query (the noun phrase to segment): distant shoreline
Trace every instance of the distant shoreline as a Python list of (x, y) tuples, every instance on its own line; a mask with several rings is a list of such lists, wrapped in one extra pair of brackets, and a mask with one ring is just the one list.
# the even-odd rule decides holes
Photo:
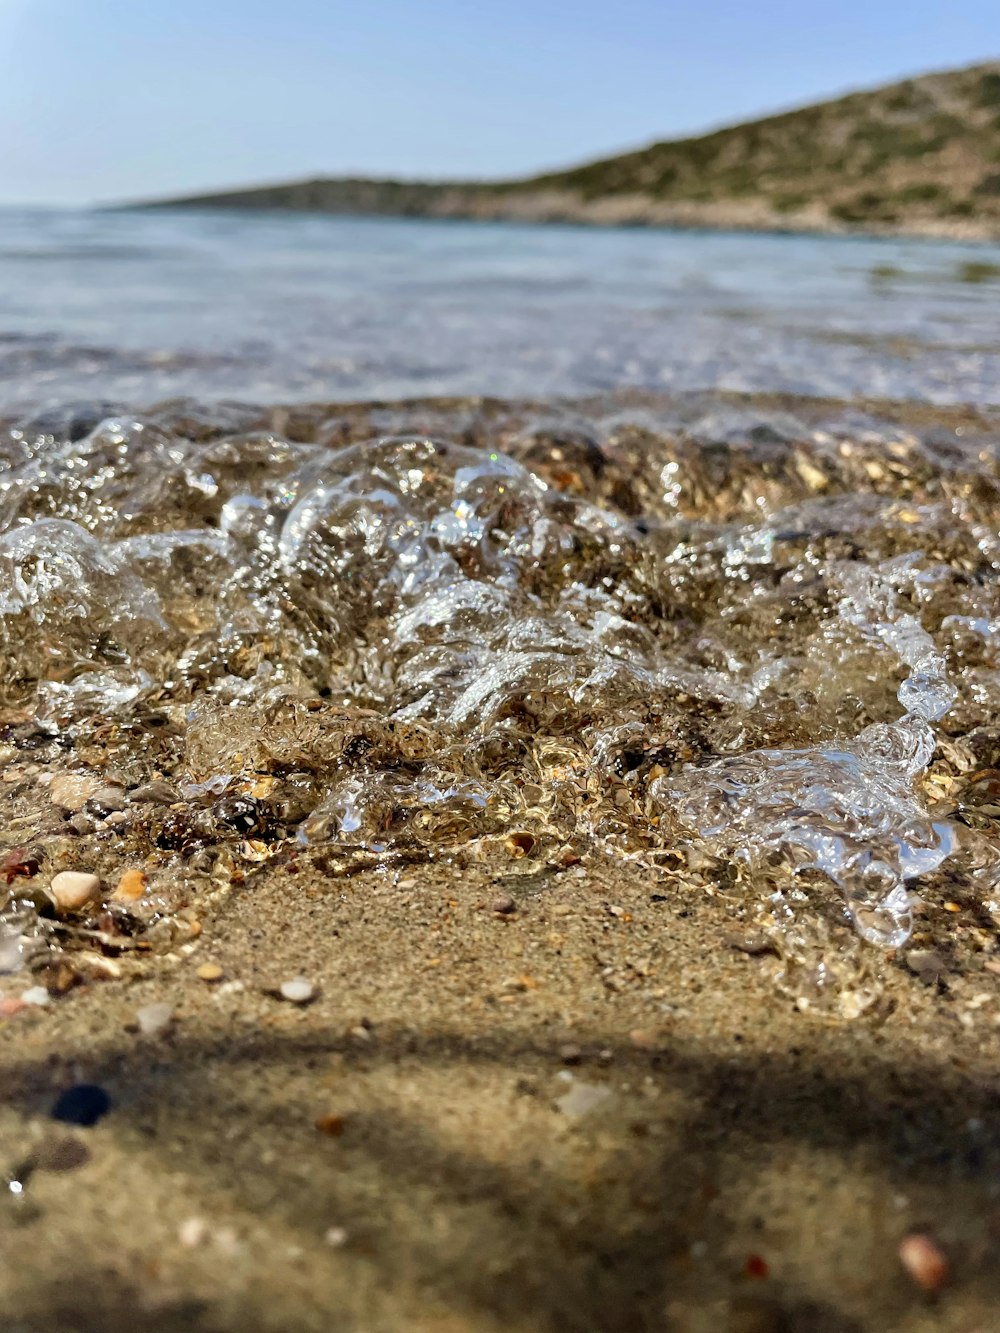
[(327, 217), (497, 223), (538, 226), (565, 225), (604, 229), (729, 232), (750, 234), (885, 239), (916, 239), (981, 244), (1000, 244), (1000, 224), (970, 219), (922, 219), (907, 223), (856, 225), (809, 217), (777, 217), (762, 210), (734, 210), (710, 207), (665, 207), (650, 200), (648, 208), (639, 207), (638, 201), (600, 201), (609, 207), (533, 206), (528, 198), (516, 200), (517, 207), (490, 208), (480, 203), (465, 209), (455, 206), (437, 208), (397, 210), (385, 208), (329, 208), (274, 202), (239, 202), (199, 197), (150, 202), (104, 205), (101, 211), (123, 212), (192, 211), (274, 214), (288, 213)]

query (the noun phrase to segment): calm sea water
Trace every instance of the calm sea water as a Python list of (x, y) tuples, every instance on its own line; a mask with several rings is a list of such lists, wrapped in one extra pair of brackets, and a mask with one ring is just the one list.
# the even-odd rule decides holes
[(264, 401), (478, 393), (517, 396), (579, 395), (613, 388), (779, 390), (821, 395), (914, 397), (941, 402), (1000, 403), (1000, 267), (1000, 246), (779, 236), (198, 212), (118, 213), (19, 210), (0, 212), (0, 408), (33, 409), (75, 401), (144, 404), (172, 395)]

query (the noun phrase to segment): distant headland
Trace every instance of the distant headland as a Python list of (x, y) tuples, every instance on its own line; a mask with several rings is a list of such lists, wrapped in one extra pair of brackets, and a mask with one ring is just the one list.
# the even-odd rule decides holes
[(320, 178), (126, 205), (130, 207), (178, 207), (285, 210), (344, 214), (603, 224), (918, 235), (1000, 240), (1000, 60), (968, 68), (929, 74), (685, 139), (665, 142), (570, 169), (500, 182), (453, 181), (433, 182), (339, 178)]

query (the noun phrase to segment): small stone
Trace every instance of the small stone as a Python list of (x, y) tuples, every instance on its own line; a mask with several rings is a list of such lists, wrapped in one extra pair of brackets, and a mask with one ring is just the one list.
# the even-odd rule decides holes
[(209, 1228), (207, 1222), (201, 1217), (191, 1217), (182, 1222), (178, 1230), (178, 1238), (183, 1247), (192, 1249), (197, 1248), (205, 1243), (209, 1235)]
[(65, 994), (80, 982), (82, 975), (78, 969), (68, 963), (65, 959), (51, 962), (44, 966), (40, 973), (40, 978), (51, 995), (58, 995)]
[(80, 811), (67, 821), (67, 827), (74, 833), (79, 836), (85, 836), (93, 831), (95, 826), (93, 821), (85, 812)]
[(28, 1007), (22, 999), (14, 997), (5, 997), (0, 1000), (0, 1018), (12, 1018)]
[(114, 901), (135, 902), (142, 898), (146, 890), (147, 878), (145, 872), (137, 868), (132, 868), (127, 870), (121, 875), (112, 897)]
[(122, 788), (114, 785), (106, 785), (94, 793), (87, 801), (87, 805), (91, 812), (106, 816), (112, 813), (122, 811), (126, 803), (125, 794)]
[(340, 1248), (344, 1246), (348, 1239), (348, 1232), (342, 1227), (330, 1227), (324, 1234), (324, 1240), (327, 1245), (333, 1248)]
[(509, 915), (517, 911), (517, 905), (515, 901), (512, 897), (504, 895), (495, 899), (492, 905), (493, 912), (500, 915)]
[(928, 1293), (936, 1292), (943, 1286), (948, 1277), (949, 1269), (948, 1262), (942, 1250), (930, 1236), (924, 1233), (911, 1233), (901, 1240), (898, 1253), (901, 1263), (915, 1283)]
[(565, 1043), (559, 1049), (559, 1056), (562, 1062), (567, 1065), (577, 1065), (581, 1063), (583, 1058), (583, 1052), (581, 1047), (574, 1043)]
[(106, 827), (114, 829), (119, 829), (123, 827), (128, 823), (128, 819), (123, 811), (110, 813), (104, 821)]
[(62, 773), (54, 776), (49, 786), (49, 796), (53, 803), (63, 809), (73, 812), (81, 811), (86, 803), (99, 790), (100, 784), (95, 777), (85, 774), (70, 774)]
[(84, 1127), (92, 1127), (111, 1109), (111, 1099), (105, 1090), (98, 1085), (78, 1084), (64, 1091), (57, 1099), (50, 1113), (51, 1117), (55, 1120)]
[(131, 803), (136, 804), (148, 803), (153, 804), (172, 804), (178, 800), (178, 793), (170, 784), (164, 781), (155, 781), (136, 788), (130, 793), (128, 798)]
[(200, 965), (196, 970), (196, 974), (199, 979), (207, 983), (212, 984), (221, 981), (224, 975), (223, 969), (219, 964), (212, 962), (207, 962)]
[(649, 1029), (636, 1028), (629, 1032), (630, 1043), (636, 1048), (647, 1051), (656, 1050), (659, 1045), (659, 1040), (656, 1032)]
[(593, 1112), (607, 1101), (611, 1095), (611, 1091), (605, 1086), (578, 1082), (574, 1082), (569, 1090), (557, 1098), (555, 1103), (562, 1114), (572, 1119), (579, 1119)]
[(219, 1227), (211, 1233), (211, 1241), (223, 1254), (231, 1258), (237, 1257), (243, 1248), (235, 1230), (231, 1227)]
[(42, 1007), (49, 1004), (51, 998), (48, 990), (43, 986), (34, 986), (22, 992), (20, 998), (25, 1005)]
[(56, 875), (51, 882), (50, 888), (58, 910), (62, 912), (77, 912), (98, 897), (100, 889), (99, 877), (89, 872), (71, 871), (63, 871)]
[(315, 998), (316, 990), (312, 982), (302, 977), (296, 977), (282, 983), (279, 988), (279, 993), (282, 999), (297, 1005), (306, 1005)]
[(168, 1029), (174, 1019), (174, 1012), (170, 1005), (162, 1003), (156, 1003), (137, 1009), (136, 1018), (141, 1034), (148, 1036), (158, 1036)]
[(59, 1173), (75, 1170), (90, 1160), (90, 1149), (78, 1138), (66, 1136), (57, 1138), (46, 1138), (33, 1149), (28, 1160), (31, 1169)]
[(729, 947), (752, 956), (756, 956), (777, 952), (774, 943), (762, 932), (754, 931), (730, 932), (724, 936), (724, 943)]
[(751, 1253), (746, 1256), (743, 1267), (743, 1276), (750, 1279), (761, 1280), (767, 1279), (770, 1274), (770, 1266), (764, 1257), (756, 1253)]
[(907, 954), (905, 959), (907, 967), (926, 985), (935, 985), (943, 977), (947, 970), (947, 966), (942, 956), (934, 950), (922, 949), (911, 949)]
[(343, 1115), (332, 1113), (319, 1117), (315, 1122), (316, 1129), (330, 1137), (340, 1137), (343, 1133), (346, 1126), (346, 1120)]

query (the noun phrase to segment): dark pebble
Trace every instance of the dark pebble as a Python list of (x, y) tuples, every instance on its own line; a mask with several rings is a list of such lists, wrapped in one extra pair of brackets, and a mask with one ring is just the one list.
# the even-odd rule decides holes
[(218, 823), (231, 828), (240, 833), (248, 835), (260, 831), (263, 821), (261, 808), (253, 798), (230, 796), (220, 800), (212, 808), (212, 814)]
[(59, 1121), (84, 1127), (92, 1127), (111, 1109), (111, 1099), (104, 1089), (96, 1085), (80, 1084), (68, 1089), (59, 1096), (50, 1113), (52, 1118)]
[(34, 1149), (29, 1159), (29, 1164), (32, 1169), (58, 1173), (74, 1170), (85, 1164), (90, 1158), (90, 1151), (86, 1144), (77, 1138), (64, 1137), (45, 1140)]

